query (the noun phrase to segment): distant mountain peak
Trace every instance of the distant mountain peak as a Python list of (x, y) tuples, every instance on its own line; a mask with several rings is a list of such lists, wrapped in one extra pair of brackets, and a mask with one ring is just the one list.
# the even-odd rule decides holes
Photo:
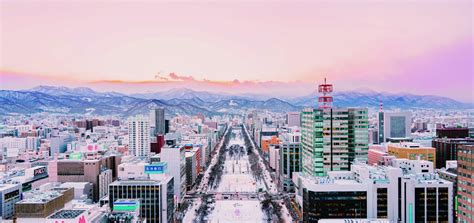
[(50, 95), (59, 96), (67, 96), (71, 95), (86, 96), (108, 96), (106, 97), (113, 96), (124, 96), (126, 95), (120, 93), (114, 92), (98, 92), (93, 90), (93, 89), (86, 87), (81, 87), (71, 88), (63, 86), (56, 86), (40, 85), (38, 86), (33, 88), (28, 91), (38, 92)]

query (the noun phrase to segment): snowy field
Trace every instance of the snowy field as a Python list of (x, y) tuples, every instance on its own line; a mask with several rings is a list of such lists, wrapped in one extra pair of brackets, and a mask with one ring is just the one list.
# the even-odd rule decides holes
[[(260, 188), (265, 188), (265, 183), (262, 181), (256, 182), (251, 172), (246, 148), (244, 148), (244, 152), (239, 155), (235, 153), (232, 158), (227, 151), (226, 155), (226, 159), (224, 163), (224, 173), (216, 192), (256, 192)], [(249, 223), (254, 222), (264, 222), (264, 213), (262, 212), (259, 200), (222, 200), (218, 199), (214, 204), (214, 208), (211, 214), (206, 218), (211, 222), (219, 223), (228, 222), (230, 223), (237, 222)], [(236, 137), (231, 139), (228, 144), (229, 146), (237, 144), (243, 146), (244, 146), (242, 131), (238, 130), (233, 130)], [(195, 218), (194, 210), (198, 207), (200, 202), (198, 200), (187, 212), (183, 222), (192, 222)], [(212, 163), (216, 163), (216, 159), (212, 159)], [(206, 185), (201, 185), (205, 188), (209, 189)], [(205, 172), (208, 174), (209, 170)]]
[(260, 206), (260, 202), (257, 200), (217, 200), (213, 213), (209, 216), (210, 222), (215, 223), (222, 223), (226, 222), (230, 223), (239, 222), (245, 223), (262, 222), (264, 214), (262, 212)]
[(217, 190), (217, 192), (256, 192), (257, 188), (256, 183), (252, 176), (247, 174), (226, 174), (222, 176), (222, 181), (219, 186)]
[(263, 182), (259, 181), (257, 182), (251, 174), (250, 165), (246, 153), (238, 159), (235, 155), (232, 159), (228, 154), (224, 166), (224, 173), (220, 184), (216, 191), (219, 192), (256, 192), (260, 188), (264, 188), (265, 186)]

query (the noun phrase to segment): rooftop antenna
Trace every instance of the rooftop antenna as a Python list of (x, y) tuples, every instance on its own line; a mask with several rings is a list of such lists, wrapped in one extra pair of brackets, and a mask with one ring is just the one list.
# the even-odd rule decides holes
[(332, 84), (328, 84), (326, 78), (324, 78), (324, 84), (320, 84), (318, 88), (318, 92), (321, 94), (323, 94), (318, 97), (318, 107), (321, 109), (325, 109), (332, 108), (333, 97), (329, 94), (333, 92), (333, 86)]

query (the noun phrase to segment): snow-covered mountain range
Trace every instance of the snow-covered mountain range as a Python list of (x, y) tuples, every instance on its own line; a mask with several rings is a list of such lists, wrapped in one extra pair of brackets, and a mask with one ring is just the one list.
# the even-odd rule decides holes
[[(76, 88), (49, 86), (39, 86), (32, 89), (16, 91), (8, 90), (0, 90), (0, 114), (21, 113), (49, 112), (106, 115), (114, 114), (121, 116), (127, 116), (139, 114), (146, 114), (152, 106), (166, 106), (169, 115), (182, 114), (192, 115), (199, 113), (210, 115), (221, 113), (239, 113), (243, 110), (250, 109), (268, 110), (277, 112), (298, 111), (304, 107), (316, 105), (317, 92), (303, 97), (280, 99), (269, 96), (248, 94), (240, 95), (234, 95), (223, 93), (214, 93), (181, 88), (161, 92), (129, 95), (115, 92), (98, 92), (86, 87)], [(334, 105), (341, 107), (378, 107), (381, 101), (385, 108), (399, 108), (406, 109), (410, 108), (463, 109), (474, 108), (474, 104), (460, 102), (449, 98), (437, 96), (426, 96), (407, 94), (399, 94), (383, 93), (367, 90), (359, 91), (339, 92), (334, 93)]]

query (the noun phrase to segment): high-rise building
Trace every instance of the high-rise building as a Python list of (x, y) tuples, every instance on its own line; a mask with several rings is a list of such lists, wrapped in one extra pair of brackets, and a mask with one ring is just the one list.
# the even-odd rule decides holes
[(109, 185), (109, 205), (112, 210), (116, 210), (115, 206), (117, 200), (126, 199), (140, 199), (140, 216), (146, 219), (146, 222), (155, 223), (163, 223), (172, 222), (174, 210), (173, 183), (173, 177), (168, 176), (159, 180), (132, 180), (116, 181)]
[(463, 145), (458, 148), (458, 159), (457, 174), (458, 180), (457, 184), (458, 190), (458, 222), (474, 222), (474, 204), (473, 202), (474, 184), (473, 174), (474, 170), (474, 145)]
[(384, 112), (382, 109), (378, 114), (378, 143), (387, 142), (387, 138), (406, 138), (410, 136), (411, 132), (411, 112)]
[(443, 127), (445, 128), (437, 128), (436, 131), (436, 137), (441, 138), (468, 138), (469, 136), (469, 129), (467, 128), (449, 128)]
[(154, 129), (153, 134), (155, 136), (158, 134), (162, 134), (162, 135), (166, 134), (165, 127), (166, 123), (165, 122), (165, 108), (161, 107), (157, 108), (155, 108), (151, 109), (150, 113), (150, 117), (151, 121), (150, 126)]
[(436, 148), (436, 167), (439, 168), (445, 167), (446, 161), (453, 160), (457, 160), (457, 148), (462, 145), (474, 144), (474, 139), (469, 137), (468, 128), (437, 128), (436, 131), (436, 137), (432, 139), (432, 147)]
[(457, 160), (457, 151), (459, 146), (464, 145), (474, 145), (474, 139), (472, 138), (433, 138), (432, 141), (432, 145), (436, 150), (436, 167), (439, 168), (445, 167), (446, 161), (453, 160)]
[(300, 112), (288, 112), (286, 115), (286, 124), (290, 127), (297, 126), (299, 127), (301, 125)]
[(283, 136), (283, 140), (280, 144), (279, 155), (280, 159), (279, 166), (280, 164), (279, 172), (279, 176), (281, 183), (283, 186), (284, 191), (292, 191), (294, 186), (292, 180), (291, 180), (293, 176), (293, 172), (301, 172), (302, 165), (301, 158), (302, 160), (301, 146), (300, 142), (301, 134), (299, 133), (290, 133)]
[(365, 108), (351, 108), (341, 109), (328, 108), (324, 109), (306, 108), (302, 112), (301, 136), (303, 171), (308, 174), (316, 176), (325, 176), (327, 171), (345, 170), (349, 170), (351, 163), (357, 160), (367, 160), (368, 148), (368, 110)]
[(197, 162), (196, 156), (197, 156), (196, 152), (192, 151), (187, 151), (185, 152), (186, 162), (186, 185), (189, 190), (194, 186), (195, 181), (197, 177), (197, 170), (196, 168), (197, 164), (196, 160)]
[(457, 161), (447, 161), (445, 167), (446, 165), (446, 168), (436, 169), (436, 173), (438, 174), (440, 178), (448, 181), (452, 183), (453, 183), (453, 195), (452, 199), (454, 204), (451, 209), (453, 210), (454, 216), (454, 221), (452, 222), (457, 222), (458, 214), (458, 199), (457, 190), (458, 192), (457, 183)]
[(129, 148), (130, 154), (135, 156), (142, 157), (147, 157), (150, 152), (150, 126), (148, 118), (140, 116), (137, 116), (129, 119), (129, 129), (128, 127), (129, 135)]
[(185, 146), (164, 146), (161, 151), (160, 156), (160, 162), (167, 162), (169, 173), (174, 179), (174, 194), (176, 197), (177, 203), (180, 203), (184, 196), (186, 192), (186, 165)]

